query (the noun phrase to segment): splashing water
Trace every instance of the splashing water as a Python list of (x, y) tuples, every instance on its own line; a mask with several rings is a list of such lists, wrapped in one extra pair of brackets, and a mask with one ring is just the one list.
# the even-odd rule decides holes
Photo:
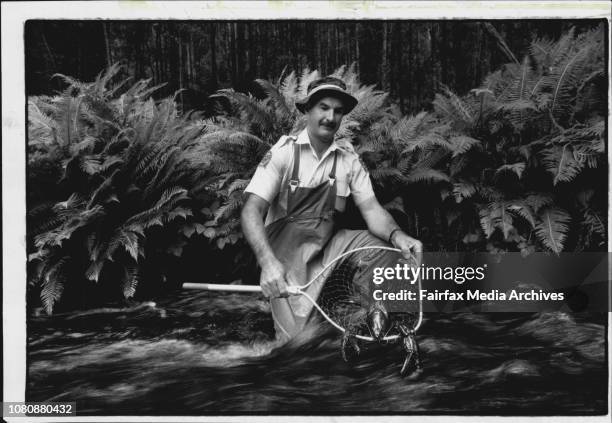
[(33, 315), (28, 322), (28, 362), (27, 401), (76, 401), (78, 415), (196, 415), (219, 414), (348, 414), (393, 413), (442, 414), (605, 414), (607, 408), (606, 315), (571, 315), (564, 313), (518, 314), (429, 314), (417, 336), (425, 370), (416, 380), (402, 379), (398, 372), (405, 355), (399, 345), (368, 344), (355, 364), (347, 364), (340, 357), (340, 334), (325, 324), (311, 326), (299, 337), (284, 345), (275, 342), (268, 304), (256, 295), (180, 292), (158, 303), (145, 303), (132, 308), (104, 309), (46, 317)]

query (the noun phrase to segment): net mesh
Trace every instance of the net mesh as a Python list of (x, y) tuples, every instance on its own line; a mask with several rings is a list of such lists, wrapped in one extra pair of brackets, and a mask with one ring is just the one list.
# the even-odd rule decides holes
[[(401, 305), (400, 311), (390, 311), (392, 308), (388, 302), (374, 300), (373, 291), (384, 285), (375, 285), (373, 282), (374, 268), (395, 268), (398, 263), (401, 267), (408, 262), (398, 252), (373, 248), (351, 253), (340, 260), (325, 273), (320, 276), (325, 282), (316, 303), (332, 320), (352, 334), (370, 336), (371, 332), (367, 325), (366, 317), (368, 312), (375, 304), (384, 306), (389, 313), (390, 320), (395, 321), (399, 320), (412, 329), (418, 317), (418, 302), (409, 302)], [(403, 281), (394, 281), (415, 290), (416, 285), (407, 284)], [(386, 336), (399, 334), (396, 329), (392, 329)]]

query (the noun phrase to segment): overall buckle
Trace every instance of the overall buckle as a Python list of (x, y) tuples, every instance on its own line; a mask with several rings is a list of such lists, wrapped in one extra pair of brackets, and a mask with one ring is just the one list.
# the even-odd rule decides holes
[(299, 182), (298, 180), (290, 180), (289, 182), (289, 186), (292, 193), (293, 193), (298, 186)]

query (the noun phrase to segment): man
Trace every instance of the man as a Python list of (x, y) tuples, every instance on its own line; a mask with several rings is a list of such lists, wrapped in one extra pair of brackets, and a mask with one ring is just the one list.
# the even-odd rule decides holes
[[(326, 264), (343, 252), (365, 245), (386, 245), (385, 240), (400, 249), (405, 257), (422, 252), (422, 243), (402, 232), (392, 217), (379, 203), (374, 194), (369, 176), (350, 143), (333, 140), (343, 118), (359, 101), (347, 92), (344, 82), (337, 78), (325, 77), (310, 83), (306, 97), (296, 102), (297, 109), (306, 115), (306, 128), (295, 137), (282, 137), (263, 158), (245, 192), (250, 194), (243, 208), (241, 217), (244, 234), (254, 252), (261, 269), (260, 284), (265, 296), (270, 298), (277, 336), (287, 338), (295, 336), (303, 328), (311, 308), (307, 301), (294, 297), (287, 298), (287, 285), (303, 285)], [(369, 231), (355, 231), (343, 230), (335, 232), (334, 217), (337, 211), (343, 211), (348, 194), (352, 196), (367, 225)], [(310, 294), (316, 298), (321, 287), (312, 285)]]

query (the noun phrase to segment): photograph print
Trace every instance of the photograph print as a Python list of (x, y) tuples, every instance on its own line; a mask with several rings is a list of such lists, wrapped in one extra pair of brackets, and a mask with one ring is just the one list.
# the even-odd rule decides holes
[[(28, 19), (24, 23), (26, 131), (25, 180), (27, 280), (25, 294), (25, 403), (73, 403), (77, 416), (406, 416), (609, 416), (608, 304), (601, 305), (610, 289), (607, 275), (609, 172), (607, 134), (608, 104), (609, 18), (446, 18), (412, 19), (404, 8), (400, 18), (352, 18), (202, 19)], [(523, 293), (521, 305), (487, 297), (459, 303), (453, 293), (475, 289), (477, 281), (458, 282), (457, 264), (477, 255), (497, 263), (514, 260), (501, 289), (495, 272), (485, 273), (494, 292)], [(427, 269), (437, 260), (456, 280), (427, 279)], [(412, 276), (401, 291), (407, 302), (384, 290)], [(524, 271), (536, 267), (551, 262), (557, 271)], [(422, 299), (421, 291), (447, 293)]]

